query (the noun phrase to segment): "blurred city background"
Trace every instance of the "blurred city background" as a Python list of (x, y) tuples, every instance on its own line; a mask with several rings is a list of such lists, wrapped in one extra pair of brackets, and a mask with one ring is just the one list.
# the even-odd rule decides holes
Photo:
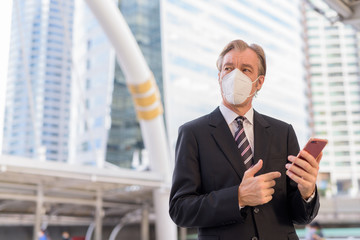
[[(60, 240), (63, 232), (68, 232), (73, 239), (113, 239), (142, 240), (157, 239), (155, 231), (157, 219), (154, 203), (156, 190), (164, 188), (163, 176), (152, 169), (132, 98), (121, 68), (117, 62), (115, 50), (85, 0), (8, 0), (1, 4), (0, 112), (0, 239), (36, 240), (39, 231), (43, 229), (50, 239)], [(293, 125), (302, 148), (310, 136), (329, 139), (321, 162), (318, 180), (321, 206), (316, 222), (321, 223), (326, 239), (360, 239), (360, 0), (210, 0), (114, 0), (112, 4), (120, 10), (131, 30), (154, 76), (160, 92), (164, 110), (164, 120), (170, 155), (169, 160), (172, 167), (178, 127), (185, 122), (212, 111), (221, 101), (216, 64), (216, 60), (223, 47), (232, 39), (242, 39), (249, 43), (257, 43), (263, 47), (267, 58), (268, 70), (264, 86), (254, 101), (254, 107), (257, 111), (283, 120)], [(192, 229), (178, 229), (179, 239), (196, 239), (196, 231)], [(305, 237), (305, 226), (298, 226), (299, 237)], [(168, 207), (165, 203), (162, 208), (167, 211)]]

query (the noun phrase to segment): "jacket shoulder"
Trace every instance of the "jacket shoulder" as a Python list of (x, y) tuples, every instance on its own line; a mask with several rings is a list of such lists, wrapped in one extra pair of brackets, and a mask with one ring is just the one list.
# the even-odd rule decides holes
[(286, 127), (286, 128), (290, 126), (292, 124), (290, 124), (286, 122), (267, 115), (258, 113), (260, 120), (262, 120), (266, 122), (271, 126), (278, 127)]
[(208, 125), (209, 119), (209, 114), (207, 114), (202, 116), (187, 122), (180, 126), (179, 130), (184, 129), (194, 129), (202, 127)]
[(197, 118), (186, 123), (180, 126), (179, 131), (183, 129), (203, 129), (204, 127), (208, 127), (209, 125), (214, 126), (215, 126), (221, 123), (225, 120), (224, 119), (219, 109), (219, 107), (218, 106), (215, 110), (210, 113)]

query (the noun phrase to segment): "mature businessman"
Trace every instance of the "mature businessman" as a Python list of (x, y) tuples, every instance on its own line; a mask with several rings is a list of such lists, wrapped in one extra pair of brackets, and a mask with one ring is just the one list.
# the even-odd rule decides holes
[(318, 173), (320, 157), (316, 159), (303, 150), (298, 158), (299, 146), (295, 133), (291, 125), (276, 119), (261, 114), (255, 111), (252, 106), (253, 97), (261, 88), (265, 80), (266, 68), (265, 55), (262, 48), (255, 44), (249, 45), (241, 40), (234, 40), (225, 46), (217, 61), (218, 77), (222, 98), (222, 104), (209, 114), (189, 122), (180, 127), (176, 149), (176, 161), (170, 198), (170, 216), (177, 225), (184, 227), (198, 227), (198, 239), (203, 240), (268, 240), (298, 239), (293, 224), (307, 224), (317, 215), (319, 207), (319, 199), (315, 183)]

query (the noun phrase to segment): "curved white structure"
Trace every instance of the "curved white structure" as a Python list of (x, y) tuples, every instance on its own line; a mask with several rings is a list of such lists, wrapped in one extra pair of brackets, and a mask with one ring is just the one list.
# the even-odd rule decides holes
[[(154, 197), (156, 217), (156, 232), (158, 240), (174, 240), (177, 238), (176, 227), (172, 222), (167, 211), (170, 180), (171, 178), (170, 161), (170, 157), (163, 119), (163, 110), (156, 83), (135, 39), (122, 15), (114, 3), (109, 0), (86, 0), (88, 5), (100, 23), (115, 49), (119, 63), (125, 75), (127, 83), (135, 104), (137, 115), (139, 120), (145, 147), (149, 151), (150, 165), (151, 169), (161, 174), (164, 178), (164, 189), (159, 190), (154, 192)], [(163, 208), (167, 208), (165, 212)]]

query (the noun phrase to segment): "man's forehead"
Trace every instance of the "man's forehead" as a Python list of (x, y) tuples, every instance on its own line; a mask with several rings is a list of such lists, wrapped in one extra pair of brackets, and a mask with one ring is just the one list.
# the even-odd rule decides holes
[(236, 50), (232, 50), (230, 51), (224, 56), (223, 65), (232, 65), (237, 64), (255, 66), (257, 63), (257, 57), (255, 52), (254, 52), (250, 49), (245, 49), (247, 50), (240, 51)]

